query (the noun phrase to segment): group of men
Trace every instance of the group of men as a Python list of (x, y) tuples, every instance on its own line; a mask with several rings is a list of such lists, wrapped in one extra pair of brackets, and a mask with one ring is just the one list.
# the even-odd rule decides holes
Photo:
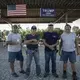
[[(42, 36), (43, 43), (45, 47), (45, 70), (44, 77), (47, 77), (49, 75), (50, 71), (49, 64), (51, 58), (52, 68), (52, 75), (57, 78), (60, 76), (57, 74), (56, 67), (56, 61), (57, 45), (59, 45), (60, 43), (59, 52), (61, 51), (61, 59), (59, 59), (63, 61), (63, 76), (61, 77), (66, 78), (67, 78), (67, 66), (68, 58), (71, 64), (72, 70), (72, 76), (73, 80), (77, 80), (76, 70), (75, 68), (76, 56), (76, 52), (75, 52), (77, 47), (76, 42), (76, 34), (70, 31), (71, 30), (71, 26), (68, 24), (65, 25), (65, 27), (64, 31), (61, 35), (61, 36), (55, 32), (53, 32), (53, 24), (49, 24), (48, 26), (48, 30), (47, 31), (43, 33), (43, 38)], [(20, 73), (26, 74), (26, 76), (29, 76), (30, 74), (32, 58), (34, 57), (34, 58), (36, 65), (36, 72), (37, 76), (40, 76), (41, 74), (41, 70), (39, 58), (39, 53), (38, 46), (40, 38), (39, 34), (36, 33), (37, 28), (36, 26), (32, 26), (31, 29), (31, 34), (27, 34), (25, 37), (23, 44), (26, 44), (27, 48), (26, 55), (27, 53), (27, 62), (26, 71), (24, 71), (23, 66), (23, 61), (24, 59), (22, 53), (22, 42), (20, 34), (18, 33), (18, 29), (17, 25), (13, 25), (15, 26), (12, 26), (12, 32), (8, 34), (7, 41), (8, 49), (9, 59), (11, 71), (12, 76), (17, 77), (18, 77), (18, 75), (15, 71), (14, 66), (15, 59), (19, 60), (20, 62), (20, 69), (21, 67)], [(59, 42), (60, 41), (62, 42)]]

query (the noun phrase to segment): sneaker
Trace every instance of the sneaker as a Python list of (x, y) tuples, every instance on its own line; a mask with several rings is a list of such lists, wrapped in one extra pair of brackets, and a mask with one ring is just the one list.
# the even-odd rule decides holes
[(53, 76), (57, 78), (59, 77), (57, 73), (52, 73)]
[(77, 80), (77, 76), (76, 75), (72, 75), (73, 80)]
[(42, 75), (40, 74), (36, 76), (39, 78), (37, 79), (41, 80), (42, 79)]
[(45, 79), (48, 75), (49, 77), (49, 73), (45, 73), (44, 76)]
[(27, 73), (25, 73), (27, 77), (30, 75), (30, 74), (26, 72)]
[(23, 70), (21, 70), (20, 73), (24, 74), (27, 73)]
[(41, 74), (37, 74), (37, 76), (41, 76)]
[(12, 76), (15, 77), (20, 77), (16, 74), (18, 73), (12, 73)]
[(25, 80), (26, 79), (30, 76), (26, 74), (24, 76)]
[(65, 79), (67, 78), (67, 74), (65, 74), (67, 73), (63, 74), (62, 78), (63, 76), (63, 79)]

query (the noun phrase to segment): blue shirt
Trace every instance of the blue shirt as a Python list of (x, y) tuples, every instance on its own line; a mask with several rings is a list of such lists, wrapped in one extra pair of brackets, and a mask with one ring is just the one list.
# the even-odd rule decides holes
[[(34, 39), (39, 40), (39, 35), (37, 35), (27, 34), (25, 38), (25, 40), (29, 40)], [(33, 44), (35, 45), (31, 44), (27, 44), (27, 48), (33, 50), (38, 48), (38, 44)]]
[[(52, 45), (56, 43), (57, 41), (58, 39), (59, 41), (59, 35), (55, 32), (46, 32), (43, 34), (43, 38), (47, 44)], [(51, 49), (49, 49), (46, 45), (45, 48), (46, 51), (51, 51)], [(55, 48), (56, 50), (56, 47)]]

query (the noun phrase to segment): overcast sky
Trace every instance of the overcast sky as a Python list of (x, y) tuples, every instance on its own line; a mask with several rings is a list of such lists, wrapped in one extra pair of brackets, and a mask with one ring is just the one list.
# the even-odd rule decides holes
[[(20, 24), (20, 26), (24, 29), (29, 28), (30, 29), (32, 25), (36, 25), (38, 27), (36, 28), (42, 29), (46, 29), (48, 25), (48, 23), (30, 23), (26, 24)], [(10, 24), (0, 24), (0, 29), (1, 31), (6, 30), (11, 30), (11, 28)], [(56, 23), (58, 24), (54, 24), (55, 29), (56, 28), (59, 28), (64, 29), (65, 23)], [(80, 29), (80, 19), (77, 20), (72, 23), (69, 24), (73, 27), (74, 26), (78, 26)]]

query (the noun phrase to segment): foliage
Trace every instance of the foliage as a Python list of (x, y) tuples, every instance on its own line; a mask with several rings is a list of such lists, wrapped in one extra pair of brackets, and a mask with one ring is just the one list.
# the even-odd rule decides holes
[(37, 32), (38, 35), (39, 33), (41, 40), (44, 32), (44, 30), (42, 30), (38, 29)]
[(56, 28), (52, 31), (57, 32), (60, 36), (63, 32), (63, 30), (59, 28)]
[(77, 34), (75, 35), (80, 35), (80, 29), (75, 32)]
[(21, 34), (22, 40), (24, 40), (26, 35), (27, 33), (28, 35), (31, 31), (28, 29), (26, 30), (20, 29), (19, 32)]
[[(28, 29), (24, 30), (19, 26), (19, 33), (21, 34), (22, 40), (24, 40), (26, 35), (26, 34), (30, 34), (31, 32), (31, 30), (27, 28)], [(38, 29), (37, 32), (37, 34), (39, 34), (41, 39), (42, 39), (43, 33), (47, 31), (47, 29), (45, 30), (41, 29), (43, 30)], [(58, 33), (60, 35), (63, 33), (63, 32), (64, 31), (59, 28), (55, 28), (53, 31)]]
[[(19, 32), (21, 35), (22, 39), (24, 39), (26, 35), (26, 34), (30, 34), (31, 32), (31, 30), (29, 29), (25, 29), (27, 30), (20, 29)], [(37, 32), (38, 35), (39, 33), (40, 37), (41, 39), (42, 37), (44, 32), (46, 32), (46, 30), (42, 30), (38, 29)], [(63, 32), (63, 30), (59, 29), (54, 29), (53, 31), (58, 33), (60, 36)]]
[(74, 26), (72, 30), (74, 31), (72, 32), (76, 32), (80, 29), (79, 28), (78, 26)]

